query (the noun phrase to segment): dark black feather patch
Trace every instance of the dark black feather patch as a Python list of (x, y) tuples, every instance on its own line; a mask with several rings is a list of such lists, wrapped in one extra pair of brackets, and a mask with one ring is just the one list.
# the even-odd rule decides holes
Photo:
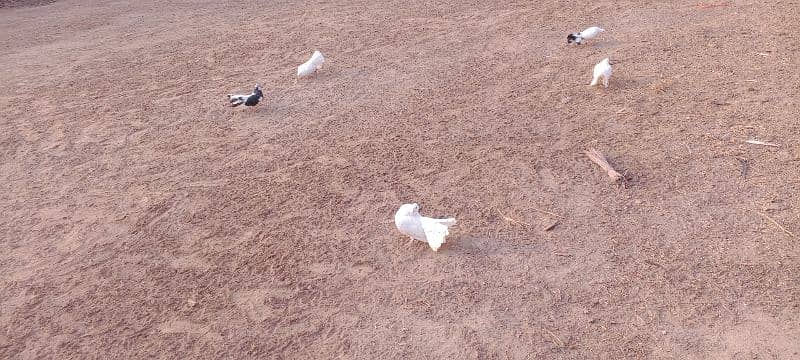
[(572, 34), (568, 34), (567, 39), (569, 44), (570, 43), (575, 42), (579, 44), (580, 44), (579, 37), (579, 33), (570, 33)]

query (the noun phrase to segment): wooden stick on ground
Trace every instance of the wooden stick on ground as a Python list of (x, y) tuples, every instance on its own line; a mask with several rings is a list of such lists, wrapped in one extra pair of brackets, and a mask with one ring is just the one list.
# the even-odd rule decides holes
[(796, 234), (794, 234), (782, 226), (775, 220), (770, 217), (766, 214), (761, 212), (757, 212), (771, 222), (791, 237), (794, 238)]
[(602, 168), (606, 171), (608, 176), (614, 181), (618, 181), (623, 178), (622, 174), (616, 171), (609, 163), (606, 158), (602, 153), (595, 149), (591, 149), (584, 152), (589, 158), (591, 160)]
[(780, 145), (778, 144), (767, 142), (765, 142), (753, 139), (752, 139), (744, 141), (747, 143), (757, 145), (761, 145), (775, 147), (780, 147)]
[(500, 211), (499, 208), (495, 207), (495, 209), (501, 216), (504, 220), (510, 223), (513, 223), (527, 226), (531, 226), (531, 224), (520, 221), (507, 216)]
[(544, 331), (548, 333), (551, 337), (551, 340), (557, 347), (562, 348), (564, 347), (564, 342), (557, 336), (552, 332), (549, 330), (545, 328), (543, 328)]

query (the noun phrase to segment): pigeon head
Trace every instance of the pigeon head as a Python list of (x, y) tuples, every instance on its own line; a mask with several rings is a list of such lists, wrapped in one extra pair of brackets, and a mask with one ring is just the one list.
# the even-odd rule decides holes
[(259, 84), (256, 84), (254, 89), (253, 94), (254, 94), (259, 97), (259, 98), (263, 96), (263, 94), (261, 88)]
[(405, 204), (401, 205), (401, 206), (397, 213), (398, 215), (407, 216), (418, 216), (419, 214), (419, 206), (416, 202), (411, 204)]
[(572, 34), (568, 34), (567, 38), (568, 44), (574, 42), (580, 44), (580, 33), (570, 33)]

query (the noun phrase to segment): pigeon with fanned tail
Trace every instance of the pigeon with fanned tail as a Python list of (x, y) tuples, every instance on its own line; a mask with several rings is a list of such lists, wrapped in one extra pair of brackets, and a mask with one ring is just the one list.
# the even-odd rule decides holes
[(611, 67), (610, 60), (607, 58), (594, 66), (593, 73), (593, 78), (590, 84), (590, 86), (598, 85), (600, 79), (602, 78), (603, 83), (604, 87), (608, 88), (609, 79), (612, 73), (612, 69)]
[(419, 212), (419, 205), (415, 203), (410, 204), (403, 204), (395, 214), (395, 224), (398, 230), (402, 233), (409, 236), (413, 240), (425, 241), (434, 251), (438, 251), (441, 245), (446, 242), (445, 237), (450, 234), (448, 227), (457, 223), (455, 218), (438, 219), (421, 216)]
[(257, 105), (263, 96), (261, 88), (259, 84), (256, 84), (254, 89), (252, 93), (248, 95), (228, 94), (230, 105), (234, 107), (244, 104), (246, 106), (253, 106)]
[(304, 63), (298, 66), (297, 71), (297, 78), (307, 77), (317, 72), (325, 61), (323, 54), (317, 50), (312, 55), (310, 59)]

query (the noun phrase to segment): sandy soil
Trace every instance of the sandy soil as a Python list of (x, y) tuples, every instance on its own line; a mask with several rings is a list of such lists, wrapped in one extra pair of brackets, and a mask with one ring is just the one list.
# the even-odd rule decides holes
[[(530, 358), (787, 359), (800, 357), (800, 124), (797, 111), (800, 94), (800, 2), (597, 1), (593, 2), (387, 1), (290, 2), (286, 1), (69, 1), (5, 1), (0, 16), (0, 337), (1, 358)], [(419, 201), (424, 214), (456, 216), (460, 221), (439, 254), (419, 242), (410, 244), (395, 229), (391, 217), (400, 203)], [(625, 186), (612, 184), (582, 153), (593, 146), (629, 178)], [(228, 108), (225, 93), (249, 91), (257, 81), (265, 86), (266, 100), (256, 108)], [(293, 72), (317, 48), (329, 58), (318, 77), (294, 84)], [(617, 63), (609, 89), (589, 88), (591, 66), (607, 56)], [(567, 47), (565, 34), (597, 23), (608, 30), (597, 42)], [(778, 148), (745, 144), (750, 137), (782, 144)]]

